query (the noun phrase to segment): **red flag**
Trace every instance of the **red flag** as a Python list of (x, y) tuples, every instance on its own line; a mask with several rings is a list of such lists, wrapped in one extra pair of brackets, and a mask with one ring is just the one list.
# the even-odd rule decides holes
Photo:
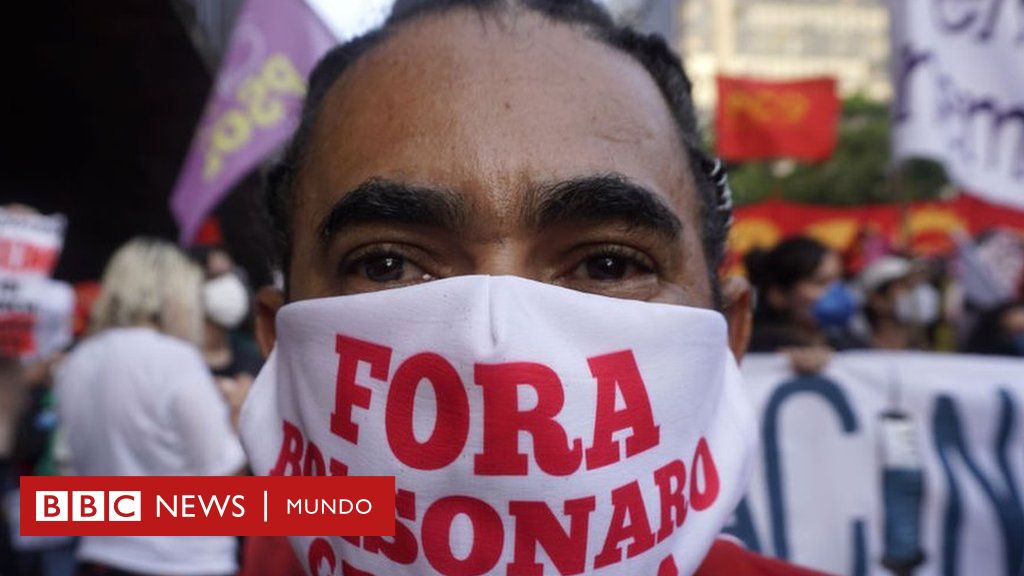
[(840, 107), (836, 92), (836, 79), (827, 77), (781, 82), (719, 76), (717, 80), (719, 99), (716, 121), (718, 155), (725, 159), (735, 161), (786, 157), (810, 161), (821, 161), (830, 157), (835, 148)]

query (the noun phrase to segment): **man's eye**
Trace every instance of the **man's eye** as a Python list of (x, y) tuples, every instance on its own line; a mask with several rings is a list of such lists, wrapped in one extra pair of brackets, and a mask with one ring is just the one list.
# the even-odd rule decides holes
[(428, 275), (418, 266), (399, 253), (384, 253), (368, 254), (353, 261), (346, 269), (346, 275), (380, 284), (403, 282), (422, 279), (427, 279)]
[(578, 267), (573, 275), (578, 279), (604, 282), (625, 280), (640, 275), (645, 275), (654, 273), (652, 267), (634, 257), (612, 253), (601, 253), (587, 257)]
[(388, 255), (380, 255), (371, 257), (363, 261), (361, 265), (363, 275), (368, 279), (372, 281), (381, 283), (399, 281), (402, 279), (405, 268), (405, 259), (400, 256)]
[(596, 256), (588, 258), (585, 262), (586, 271), (589, 279), (602, 281), (617, 280), (624, 278), (630, 270), (630, 263), (626, 258), (617, 256)]

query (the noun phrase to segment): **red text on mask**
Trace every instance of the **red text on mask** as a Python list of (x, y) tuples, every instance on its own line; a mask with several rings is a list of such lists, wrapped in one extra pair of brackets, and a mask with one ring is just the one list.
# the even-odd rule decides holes
[[(571, 438), (557, 419), (565, 403), (564, 387), (557, 373), (547, 365), (531, 362), (474, 364), (474, 384), (482, 389), (482, 450), (474, 456), (474, 473), (483, 476), (524, 476), (529, 473), (531, 455), (520, 448), (520, 431), (531, 435), (533, 443), (532, 457), (536, 466), (549, 475), (566, 476), (582, 468), (592, 470), (615, 464), (623, 458), (633, 457), (659, 445), (661, 431), (655, 423), (647, 390), (632, 351), (625, 350), (586, 359), (595, 387), (594, 425), (589, 446), (580, 438)], [(388, 444), (397, 459), (407, 466), (421, 470), (437, 470), (452, 464), (462, 453), (469, 435), (471, 411), (466, 388), (454, 366), (441, 355), (427, 351), (407, 357), (391, 372), (392, 348), (342, 335), (337, 335), (335, 346), (338, 357), (334, 405), (330, 421), (331, 432), (353, 445), (359, 443), (359, 427), (353, 418), (354, 409), (368, 410), (374, 401), (386, 401), (384, 426)], [(433, 429), (426, 439), (419, 440), (414, 432), (416, 396), (420, 386), (432, 386), (437, 408)], [(360, 364), (367, 365), (369, 378), (389, 383), (386, 398), (376, 398), (369, 385), (356, 381)], [(529, 387), (537, 400), (528, 410), (519, 404), (520, 388)], [(629, 432), (622, 443), (613, 436), (624, 430)]]

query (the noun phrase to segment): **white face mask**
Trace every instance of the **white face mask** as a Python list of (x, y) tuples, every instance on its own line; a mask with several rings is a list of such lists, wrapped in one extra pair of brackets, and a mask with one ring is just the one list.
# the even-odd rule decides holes
[(248, 290), (235, 273), (226, 273), (209, 280), (204, 284), (203, 293), (203, 300), (207, 318), (219, 326), (226, 329), (232, 329), (238, 326), (245, 318), (248, 312), (249, 302)]
[(342, 574), (342, 563), (375, 575), (530, 573), (637, 575), (689, 574), (695, 571), (746, 489), (755, 437), (754, 418), (727, 342), (726, 323), (720, 314), (708, 310), (595, 296), (514, 277), (466, 276), (381, 292), (297, 302), (283, 307), (277, 315), (277, 344), (242, 409), (242, 436), (256, 474), (289, 475), (349, 474), (395, 476), (399, 497), (395, 538), (292, 537), (298, 556), (312, 574)]
[(938, 320), (941, 313), (941, 297), (937, 289), (928, 283), (919, 283), (910, 290), (898, 296), (895, 303), (895, 313), (898, 320), (906, 324), (918, 326), (929, 326)]

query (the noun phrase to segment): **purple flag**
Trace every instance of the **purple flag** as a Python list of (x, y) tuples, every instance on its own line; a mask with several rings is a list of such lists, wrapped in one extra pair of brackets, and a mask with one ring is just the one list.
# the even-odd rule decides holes
[(306, 88), (305, 79), (319, 58), (336, 43), (335, 38), (304, 0), (247, 0), (233, 32), (229, 47), (172, 195), (171, 208), (180, 228), (180, 242), (190, 244), (203, 220), (234, 184), (287, 139), (295, 129)]

